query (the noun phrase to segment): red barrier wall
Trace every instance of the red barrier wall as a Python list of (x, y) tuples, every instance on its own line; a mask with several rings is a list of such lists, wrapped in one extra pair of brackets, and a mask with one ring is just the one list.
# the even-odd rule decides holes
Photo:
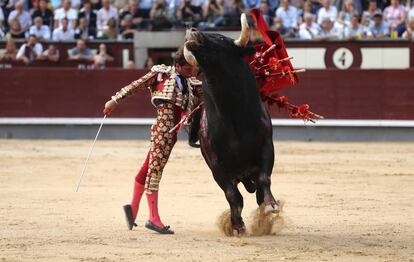
[[(137, 70), (107, 69), (103, 70), (82, 70), (66, 68), (15, 68), (0, 70), (0, 117), (99, 117), (105, 102), (120, 88), (141, 76), (144, 72)], [(310, 70), (300, 75), (300, 83), (280, 93), (289, 97), (289, 101), (294, 104), (309, 103), (313, 111), (330, 119), (414, 119), (414, 70), (362, 70), (352, 69), (347, 71), (333, 70)], [(154, 117), (154, 111), (149, 100), (149, 94), (148, 90), (143, 90), (127, 100), (114, 112), (113, 117)], [(289, 118), (285, 112), (281, 112), (275, 107), (272, 111), (272, 118)]]

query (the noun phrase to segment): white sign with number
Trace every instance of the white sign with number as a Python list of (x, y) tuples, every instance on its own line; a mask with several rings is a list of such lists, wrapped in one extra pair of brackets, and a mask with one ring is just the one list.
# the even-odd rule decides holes
[(339, 69), (346, 69), (350, 68), (353, 63), (354, 59), (352, 52), (347, 48), (338, 48), (333, 54), (333, 62), (335, 66)]

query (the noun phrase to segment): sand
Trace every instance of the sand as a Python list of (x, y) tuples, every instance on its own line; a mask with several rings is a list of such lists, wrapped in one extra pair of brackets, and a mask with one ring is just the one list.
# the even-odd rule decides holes
[[(414, 261), (414, 143), (357, 143), (275, 142), (276, 162), (272, 178), (272, 188), (274, 195), (286, 201), (282, 215), (285, 222), (283, 229), (277, 234), (262, 236), (225, 237), (216, 224), (217, 219), (228, 207), (223, 194), (214, 181), (198, 150), (189, 147), (183, 142), (178, 143), (165, 170), (160, 190), (160, 208), (162, 219), (176, 231), (175, 235), (159, 235), (144, 228), (148, 213), (146, 201), (142, 201), (137, 223), (140, 226), (131, 231), (127, 230), (121, 206), (130, 201), (133, 178), (145, 156), (148, 146), (148, 141), (98, 141), (79, 191), (75, 193), (76, 184), (92, 141), (11, 140), (0, 140), (0, 261)], [(248, 226), (252, 223), (256, 206), (254, 197), (240, 187), (245, 201), (243, 216)]]

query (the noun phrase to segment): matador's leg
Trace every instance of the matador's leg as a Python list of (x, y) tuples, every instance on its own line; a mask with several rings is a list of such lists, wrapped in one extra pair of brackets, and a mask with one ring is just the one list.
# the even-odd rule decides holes
[(173, 147), (177, 139), (176, 132), (170, 133), (169, 132), (180, 120), (182, 109), (169, 103), (164, 103), (157, 106), (157, 116), (156, 123), (151, 128), (151, 144), (149, 164), (148, 169), (145, 187), (147, 192), (147, 196), (150, 213), (149, 223), (147, 222), (148, 227), (155, 226), (161, 229), (165, 228), (164, 224), (162, 223), (158, 213), (158, 190), (163, 170), (167, 162)]

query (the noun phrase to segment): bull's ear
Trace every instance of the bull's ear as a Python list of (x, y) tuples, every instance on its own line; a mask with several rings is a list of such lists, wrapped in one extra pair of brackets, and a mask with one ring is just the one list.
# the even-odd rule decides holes
[(247, 46), (243, 48), (239, 48), (240, 52), (240, 55), (243, 56), (250, 56), (254, 55), (256, 51), (254, 47), (250, 46)]

